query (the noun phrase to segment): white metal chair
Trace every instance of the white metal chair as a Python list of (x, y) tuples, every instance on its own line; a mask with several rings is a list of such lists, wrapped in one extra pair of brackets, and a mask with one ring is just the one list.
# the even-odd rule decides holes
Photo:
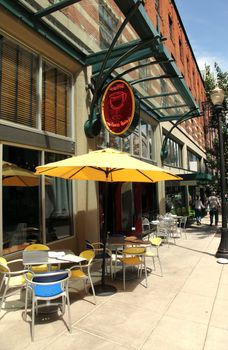
[(15, 291), (15, 289), (21, 288), (25, 286), (26, 282), (24, 275), (24, 274), (29, 271), (25, 269), (16, 271), (12, 271), (11, 269), (11, 265), (14, 264), (21, 263), (23, 259), (19, 259), (13, 260), (8, 262), (5, 258), (1, 257), (0, 258), (0, 275), (2, 275), (2, 278), (0, 286), (0, 294), (2, 291), (2, 295), (0, 303), (0, 313), (2, 308), (4, 302), (5, 302), (6, 298), (12, 294), (7, 294), (7, 292), (11, 289)]
[(78, 264), (80, 265), (75, 265), (70, 268), (71, 273), (70, 280), (83, 280), (84, 284), (85, 291), (87, 294), (87, 290), (86, 286), (88, 281), (90, 283), (93, 294), (94, 300), (95, 305), (96, 303), (96, 297), (92, 279), (90, 271), (94, 257), (95, 257), (95, 253), (93, 250), (89, 249), (89, 250), (82, 251), (79, 256), (86, 259), (86, 263), (82, 262)]
[(181, 236), (181, 238), (184, 233), (186, 240), (187, 238), (186, 226), (188, 218), (187, 216), (184, 216), (180, 218), (179, 225), (178, 224)]
[[(27, 318), (28, 298), (28, 292), (31, 291), (32, 295), (31, 318), (32, 318), (31, 335), (32, 341), (34, 341), (35, 312), (38, 313), (38, 301), (45, 301), (50, 302), (53, 300), (60, 298), (61, 302), (59, 300), (58, 304), (63, 316), (65, 312), (65, 307), (67, 303), (68, 309), (68, 328), (71, 333), (71, 325), (70, 304), (68, 287), (68, 283), (70, 276), (70, 270), (62, 270), (48, 273), (42, 273), (36, 274), (33, 272), (31, 272), (32, 278), (25, 275), (27, 287), (26, 286), (25, 307), (25, 319)], [(50, 306), (50, 304), (42, 304), (39, 306), (45, 307)]]
[[(156, 267), (155, 263), (155, 259), (156, 257), (159, 263), (161, 274), (162, 277), (163, 275), (163, 274), (161, 262), (159, 254), (159, 247), (160, 247), (162, 243), (162, 239), (159, 237), (154, 237), (149, 240), (151, 245), (148, 249), (147, 247), (145, 254), (144, 252), (145, 258), (152, 258), (154, 269), (155, 271)], [(153, 249), (154, 248), (156, 249)]]

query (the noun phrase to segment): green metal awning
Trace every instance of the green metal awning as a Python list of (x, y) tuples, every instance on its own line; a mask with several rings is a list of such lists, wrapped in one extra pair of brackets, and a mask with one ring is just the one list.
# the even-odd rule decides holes
[(202, 183), (204, 183), (214, 181), (214, 176), (212, 174), (199, 172), (195, 172), (195, 173), (182, 174), (178, 174), (181, 178), (182, 176), (183, 181), (196, 181)]
[[(155, 29), (143, 6), (143, 0), (113, 0), (117, 7), (123, 14), (125, 19), (116, 30), (115, 36), (109, 50), (96, 50), (94, 45), (92, 53), (90, 44), (81, 40), (68, 28), (63, 26), (58, 16), (64, 8), (70, 6), (76, 10), (78, 5), (84, 7), (84, 11), (89, 0), (60, 0), (44, 8), (40, 1), (32, 0), (0, 0), (0, 6), (15, 16), (24, 23), (60, 49), (72, 58), (79, 61), (83, 65), (92, 66), (92, 76), (94, 85), (91, 91), (95, 92), (91, 106), (90, 118), (93, 118), (95, 114), (94, 110), (105, 84), (115, 77), (122, 77), (129, 82), (136, 92), (139, 99), (141, 108), (159, 121), (182, 120), (185, 115), (192, 117), (200, 115), (199, 107), (194, 99), (173, 59), (163, 44), (165, 39)], [(128, 25), (135, 34), (136, 40), (123, 44), (118, 44), (118, 38)], [(135, 69), (138, 73), (136, 79), (132, 79), (132, 73)], [(80, 23), (80, 18), (76, 19)]]

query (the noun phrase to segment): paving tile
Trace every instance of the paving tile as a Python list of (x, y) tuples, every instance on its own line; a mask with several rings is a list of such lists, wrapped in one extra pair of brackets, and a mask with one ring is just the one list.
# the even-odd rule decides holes
[(228, 330), (223, 329), (215, 327), (210, 327), (208, 331), (207, 337), (205, 345), (204, 350), (227, 350), (228, 346)]
[(201, 324), (189, 321), (185, 321), (171, 317), (165, 316), (159, 323), (156, 328), (151, 334), (148, 338), (145, 343), (139, 350), (202, 350), (203, 348), (204, 340), (207, 327), (206, 325)]
[(84, 319), (75, 324), (74, 326), (90, 333), (92, 333), (115, 342), (119, 342), (123, 346), (128, 346), (130, 343), (132, 347), (138, 348), (147, 337), (155, 326), (160, 317), (160, 316), (144, 307), (138, 307), (121, 302), (116, 302), (112, 299), (107, 303), (103, 304), (102, 307), (96, 309), (96, 312), (89, 315)]
[(209, 320), (210, 315), (213, 305), (213, 298), (189, 293), (181, 292), (175, 299), (166, 314), (166, 315), (184, 320), (186, 320), (200, 323), (207, 324)]
[(228, 299), (216, 299), (211, 317), (210, 325), (228, 330)]
[(56, 350), (90, 350), (88, 349), (95, 350), (125, 350), (134, 349), (131, 347), (123, 347), (120, 343), (116, 342), (116, 343), (90, 333), (86, 332), (76, 329), (75, 328), (71, 334), (63, 334), (56, 339), (52, 342), (46, 345), (42, 350), (48, 350), (52, 348)]

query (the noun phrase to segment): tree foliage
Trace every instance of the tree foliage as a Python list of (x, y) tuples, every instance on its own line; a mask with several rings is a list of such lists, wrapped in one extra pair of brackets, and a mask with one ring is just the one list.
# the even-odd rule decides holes
[[(228, 72), (224, 72), (216, 62), (214, 64), (215, 72), (211, 72), (211, 67), (208, 65), (205, 66), (206, 73), (205, 80), (205, 85), (206, 95), (209, 103), (210, 101), (210, 94), (213, 89), (217, 86), (223, 89), (225, 93), (224, 105), (223, 120), (223, 136), (224, 152), (226, 175), (226, 183), (227, 185), (228, 173), (228, 127), (227, 123), (228, 109)], [(220, 185), (219, 176), (220, 178), (220, 153), (218, 137), (216, 136), (213, 141), (213, 144), (211, 148), (207, 148), (207, 159), (208, 167), (214, 174), (216, 178), (213, 189), (220, 191), (219, 187)], [(211, 109), (209, 127), (212, 128), (217, 129), (218, 125), (218, 121), (211, 104)]]

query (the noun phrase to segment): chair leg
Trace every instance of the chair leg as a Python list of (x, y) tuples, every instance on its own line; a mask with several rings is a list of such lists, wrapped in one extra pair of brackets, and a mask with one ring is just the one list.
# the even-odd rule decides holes
[(70, 333), (72, 332), (71, 318), (70, 305), (69, 294), (67, 289), (66, 296), (66, 298), (65, 296), (67, 302), (68, 314), (68, 325)]
[(32, 317), (31, 332), (31, 336), (33, 342), (34, 340), (34, 334), (35, 318), (35, 301), (33, 296), (32, 303)]
[(5, 286), (5, 287), (2, 297), (0, 305), (0, 311), (1, 313), (2, 306), (6, 298), (6, 294), (9, 287), (9, 279), (7, 283)]
[(25, 298), (25, 305), (24, 316), (24, 320), (28, 319), (27, 318), (27, 314), (28, 302), (28, 287), (26, 287)]
[(160, 258), (158, 255), (157, 258), (159, 262), (160, 269), (161, 273), (162, 278), (163, 276), (163, 272), (161, 263)]
[(148, 285), (147, 282), (147, 269), (145, 255), (143, 258), (143, 263), (145, 271), (145, 275), (146, 285), (146, 289)]
[(90, 275), (89, 273), (88, 276), (90, 283), (93, 295), (94, 299), (94, 303), (96, 304), (96, 297), (94, 288), (91, 276)]
[(125, 266), (123, 263), (123, 288), (125, 291)]

